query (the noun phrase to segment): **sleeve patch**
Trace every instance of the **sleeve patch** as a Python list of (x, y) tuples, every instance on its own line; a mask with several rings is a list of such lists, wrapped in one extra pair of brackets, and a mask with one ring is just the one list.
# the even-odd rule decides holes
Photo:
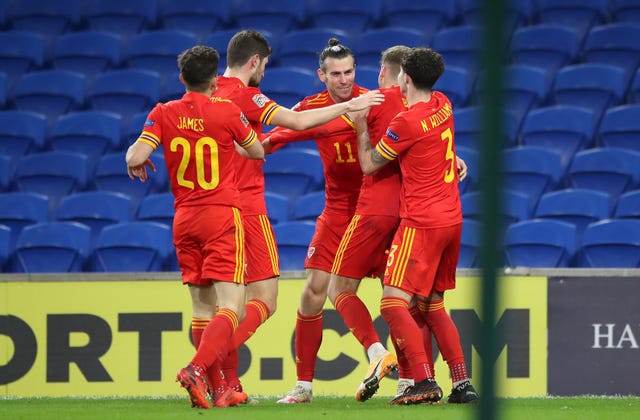
[(260, 108), (264, 107), (265, 105), (269, 100), (269, 98), (263, 94), (257, 94), (252, 97), (252, 101)]
[(398, 141), (399, 140), (399, 136), (389, 128), (388, 127), (385, 135), (390, 138), (394, 141)]

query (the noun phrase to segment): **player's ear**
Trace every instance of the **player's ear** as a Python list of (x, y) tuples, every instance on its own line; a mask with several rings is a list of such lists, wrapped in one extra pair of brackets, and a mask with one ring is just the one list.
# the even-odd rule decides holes
[(326, 75), (324, 71), (320, 68), (318, 69), (317, 70), (317, 74), (319, 78), (319, 79), (322, 83), (326, 83)]

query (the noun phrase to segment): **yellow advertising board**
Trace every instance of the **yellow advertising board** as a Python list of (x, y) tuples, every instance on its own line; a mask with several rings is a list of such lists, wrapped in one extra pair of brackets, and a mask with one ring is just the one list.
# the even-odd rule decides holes
[[(89, 276), (86, 281), (52, 282), (0, 282), (0, 395), (15, 397), (44, 396), (159, 396), (184, 394), (175, 381), (175, 373), (189, 362), (194, 353), (190, 338), (191, 307), (187, 289), (178, 281), (91, 281)], [(547, 390), (547, 280), (543, 277), (507, 277), (499, 280), (500, 299), (496, 314), (501, 333), (499, 357), (496, 364), (498, 394), (504, 396), (522, 396), (545, 395)], [(296, 380), (293, 340), (297, 310), (304, 280), (280, 280), (278, 310), (241, 349), (241, 381), (250, 395), (283, 395), (292, 388)], [(318, 357), (314, 387), (314, 395), (353, 395), (368, 367), (365, 352), (343, 323), (328, 301), (325, 307), (323, 340)], [(458, 288), (446, 294), (446, 305), (459, 329), (473, 384), (479, 386), (481, 361), (478, 352), (481, 313), (478, 302), (481, 282), (479, 278), (463, 277), (458, 279)], [(379, 314), (380, 281), (368, 279), (363, 281), (358, 293), (369, 309), (383, 341), (391, 349), (386, 325)], [(436, 361), (436, 379), (447, 394), (450, 388), (450, 378), (446, 364), (438, 354)], [(395, 394), (396, 381), (393, 377), (382, 382), (379, 395), (388, 397)]]

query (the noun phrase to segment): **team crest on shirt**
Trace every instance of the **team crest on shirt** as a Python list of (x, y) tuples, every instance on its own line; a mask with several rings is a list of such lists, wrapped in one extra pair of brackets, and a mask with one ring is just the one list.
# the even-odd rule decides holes
[(399, 140), (399, 136), (389, 128), (387, 128), (386, 135), (386, 136), (390, 138), (394, 141), (398, 141)]
[(315, 252), (315, 247), (309, 247), (307, 253), (307, 258), (311, 258)]
[(247, 127), (248, 127), (249, 123), (248, 119), (245, 116), (241, 111), (240, 114), (240, 119), (244, 126)]
[(270, 100), (263, 94), (257, 94), (252, 97), (253, 102), (259, 107), (261, 108), (265, 106), (265, 104)]
[(145, 120), (144, 126), (147, 127), (153, 126), (155, 122), (154, 120)]

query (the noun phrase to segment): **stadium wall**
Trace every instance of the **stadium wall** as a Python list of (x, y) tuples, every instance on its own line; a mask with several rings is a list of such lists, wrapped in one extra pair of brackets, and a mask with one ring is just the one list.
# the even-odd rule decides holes
[[(175, 373), (191, 359), (194, 351), (190, 339), (191, 308), (187, 292), (180, 282), (178, 273), (74, 273), (70, 274), (9, 274), (0, 276), (0, 395), (7, 397), (60, 396), (154, 396), (183, 395), (175, 381)], [(636, 379), (640, 374), (640, 270), (557, 269), (552, 271), (521, 269), (505, 271), (498, 281), (499, 294), (497, 316), (499, 358), (496, 365), (498, 395), (508, 397), (597, 394), (602, 395), (629, 394), (640, 395), (640, 384)], [(304, 282), (304, 273), (293, 272), (284, 274), (280, 283), (278, 311), (241, 349), (241, 378), (247, 391), (254, 395), (283, 395), (295, 384), (294, 333), (297, 307)], [(323, 342), (318, 356), (314, 395), (352, 395), (368, 367), (365, 353), (331, 305), (325, 305)], [(460, 270), (457, 290), (446, 293), (446, 307), (458, 326), (470, 374), (475, 385), (480, 385), (479, 327), (482, 317), (479, 301), (481, 278), (476, 270)], [(359, 294), (370, 309), (380, 336), (390, 349), (388, 329), (379, 314), (380, 282), (368, 278), (362, 283)], [(436, 378), (447, 393), (450, 383), (447, 365), (438, 354), (436, 360)], [(395, 380), (384, 380), (378, 394), (389, 397), (395, 393)]]

